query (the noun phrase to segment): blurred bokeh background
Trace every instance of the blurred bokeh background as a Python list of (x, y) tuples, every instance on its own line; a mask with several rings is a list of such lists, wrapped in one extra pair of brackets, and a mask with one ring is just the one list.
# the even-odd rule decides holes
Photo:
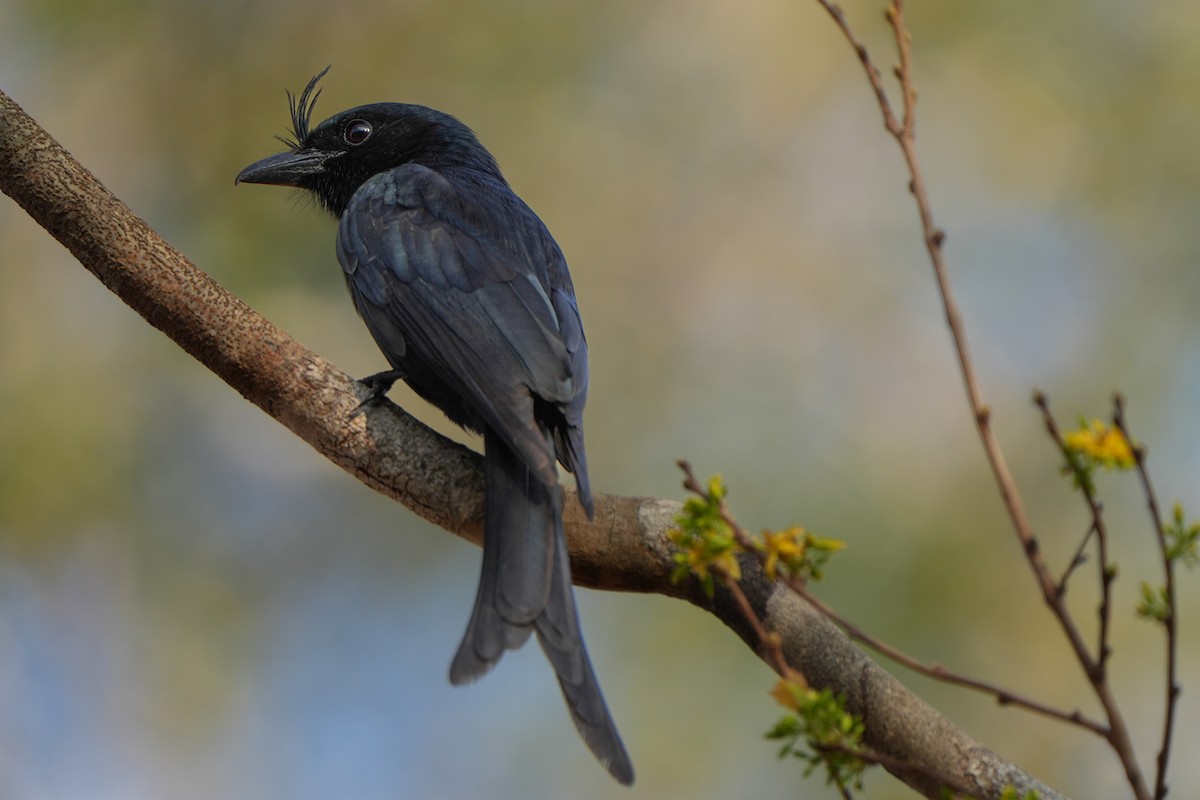
[[(276, 149), (287, 124), (285, 93), (331, 62), (317, 119), (358, 103), (398, 99), (447, 109), (473, 126), (568, 254), (587, 326), (594, 370), (587, 420), (593, 481), (604, 492), (681, 497), (675, 458), (727, 476), (736, 513), (751, 528), (799, 523), (850, 544), (819, 591), (838, 608), (904, 649), (1066, 706), (1096, 712), (1081, 675), (1036, 597), (975, 438), (897, 152), (851, 51), (815, 2), (693, 0), (377, 2), (3, 0), (0, 4), (0, 84), (112, 190), (218, 280), (351, 374), (371, 374), (384, 364), (350, 306), (333, 253), (334, 223), (284, 191), (231, 183), (240, 167)], [(444, 677), (473, 600), (479, 552), (355, 483), (229, 389), (117, 301), (8, 199), (0, 200), (0, 796), (25, 800), (125, 798), (642, 798), (833, 797), (760, 738), (780, 713), (767, 696), (773, 675), (716, 621), (676, 601), (582, 591), (583, 622), (604, 688), (640, 774), (632, 791), (614, 785), (577, 740), (536, 647), (511, 655), (481, 684), (453, 690)], [(1125, 391), (1161, 497), (1200, 515), (1200, 154), (1200, 4), (1068, 0), (969, 3), (930, 0), (909, 9), (920, 94), (919, 145), (987, 401), (1045, 547), (1061, 564), (1088, 524), (1028, 399), (1034, 386), (1046, 390), (1063, 422), (1108, 414), (1113, 389)], [(1131, 615), (1140, 578), (1158, 579), (1141, 497), (1131, 476), (1100, 478), (1119, 551), (1114, 676), (1148, 769), (1157, 745), (1162, 691), (1161, 636)], [(1096, 739), (898, 671), (898, 675), (982, 741), (1076, 797), (1127, 797), (1118, 766)], [(1200, 795), (1200, 658), (1195, 574), (1182, 606), (1184, 696), (1176, 742), (1172, 796)], [(845, 10), (885, 72), (894, 60), (879, 0), (848, 0)], [(1073, 600), (1082, 620), (1093, 620), (1094, 575), (1083, 570)], [(911, 797), (884, 774), (870, 775), (867, 797)], [(445, 430), (424, 405), (398, 391), (394, 398)]]

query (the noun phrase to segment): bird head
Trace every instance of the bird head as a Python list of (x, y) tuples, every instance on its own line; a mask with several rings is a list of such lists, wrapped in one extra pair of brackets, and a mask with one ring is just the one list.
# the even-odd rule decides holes
[(457, 167), (480, 170), (503, 181), (495, 161), (467, 126), (448, 114), (423, 106), (399, 103), (378, 103), (356, 107), (332, 116), (313, 128), (309, 122), (320, 92), (316, 85), (328, 70), (329, 66), (313, 77), (298, 97), (288, 92), (292, 128), (291, 137), (281, 139), (290, 150), (264, 158), (241, 170), (234, 183), (255, 183), (296, 187), (310, 192), (336, 217), (341, 215), (355, 191), (373, 176), (411, 162), (432, 168)]

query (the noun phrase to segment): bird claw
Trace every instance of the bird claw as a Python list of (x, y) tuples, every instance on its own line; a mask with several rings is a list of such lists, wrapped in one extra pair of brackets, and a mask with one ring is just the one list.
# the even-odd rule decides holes
[(369, 394), (356, 406), (351, 415), (353, 417), (362, 413), (366, 407), (376, 405), (383, 400), (395, 383), (405, 377), (405, 371), (394, 369), (373, 374), (357, 381), (369, 390)]

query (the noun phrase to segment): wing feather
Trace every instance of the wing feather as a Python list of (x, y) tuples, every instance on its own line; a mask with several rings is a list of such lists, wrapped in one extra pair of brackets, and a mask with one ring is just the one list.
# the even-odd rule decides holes
[[(559, 408), (567, 428), (579, 428), (586, 391), (586, 345), (562, 255), (538, 219), (502, 182), (477, 180), (469, 192), (459, 192), (443, 174), (411, 163), (373, 177), (357, 191), (341, 218), (336, 249), (358, 311), (394, 367), (405, 370), (413, 387), (459, 423), (478, 430), (485, 426), (494, 429), (548, 485), (554, 482), (554, 461), (560, 456), (569, 469), (576, 469), (583, 459), (564, 456), (562, 445), (549, 446), (534, 414), (534, 397)], [(566, 439), (556, 430), (555, 442)]]

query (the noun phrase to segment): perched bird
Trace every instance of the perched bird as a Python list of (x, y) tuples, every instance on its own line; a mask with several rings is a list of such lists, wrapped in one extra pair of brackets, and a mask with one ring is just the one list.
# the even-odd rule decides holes
[(495, 160), (467, 126), (447, 114), (419, 105), (380, 103), (352, 108), (310, 128), (316, 85), (328, 68), (314, 77), (298, 98), (288, 93), (294, 140), (284, 140), (290, 151), (262, 159), (244, 169), (234, 181), (300, 187), (339, 219), (336, 249), (354, 304), (392, 369), (364, 380), (378, 399), (400, 378), (457, 424), (483, 435), (486, 479), (483, 561), (474, 609), (450, 670), (450, 682), (461, 685), (483, 676), (507, 650), (520, 647), (533, 631), (554, 669), (572, 718), (586, 744), (617, 781), (632, 784), (633, 768), (603, 698), (583, 643), (571, 583), (556, 462), (575, 475), (579, 500), (589, 517), (594, 516), (581, 423), (588, 385), (587, 347), (566, 259), (542, 222), (508, 185)]

